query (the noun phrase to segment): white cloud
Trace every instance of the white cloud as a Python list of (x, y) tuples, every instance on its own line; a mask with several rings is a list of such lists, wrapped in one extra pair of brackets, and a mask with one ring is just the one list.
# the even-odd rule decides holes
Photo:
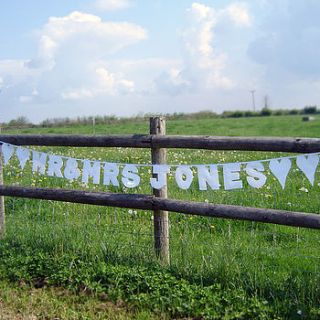
[(218, 10), (212, 7), (199, 3), (193, 3), (191, 7), (187, 10), (187, 27), (181, 32), (181, 36), (185, 50), (185, 55), (183, 65), (179, 70), (173, 69), (162, 73), (155, 81), (158, 87), (161, 92), (167, 92), (174, 95), (187, 91), (196, 91), (206, 89), (231, 89), (235, 84), (231, 76), (227, 74), (225, 70), (228, 63), (228, 56), (226, 52), (219, 51), (216, 41), (216, 28), (230, 21), (231, 19), (233, 25), (247, 27), (251, 25), (251, 17), (245, 3), (236, 2), (223, 9)]
[(2, 82), (6, 84), (6, 88), (1, 94), (2, 98), (21, 103), (31, 103), (46, 104), (50, 101), (54, 101), (58, 104), (60, 100), (77, 100), (107, 96), (132, 94), (135, 89), (134, 81), (129, 78), (120, 70), (112, 70), (112, 62), (114, 55), (122, 49), (147, 38), (146, 30), (136, 24), (125, 22), (107, 22), (94, 15), (75, 11), (64, 17), (51, 17), (41, 30), (37, 31), (38, 41), (38, 55), (32, 59), (20, 60), (0, 60), (0, 71)]
[[(214, 36), (214, 29), (218, 21), (218, 14), (214, 8), (198, 3), (193, 3), (191, 7), (187, 12), (188, 16), (188, 27), (182, 31), (182, 37), (186, 52), (185, 64), (183, 68), (180, 72), (176, 72), (180, 79), (178, 86), (181, 87), (181, 83), (189, 90), (190, 88), (203, 87), (207, 88), (218, 87), (228, 87), (232, 85), (232, 81), (221, 74), (224, 67), (225, 55), (216, 53), (213, 46)], [(172, 85), (177, 85), (172, 74), (168, 74), (168, 80), (171, 81)]]
[(39, 71), (35, 70), (31, 70), (26, 66), (29, 62), (29, 60), (0, 60), (0, 70), (1, 76), (4, 82), (9, 86), (26, 81), (30, 76), (35, 77), (39, 74)]
[[(172, 112), (176, 110), (192, 111), (194, 106), (199, 107), (199, 100), (208, 101), (216, 101), (216, 97), (221, 96), (229, 103), (231, 90), (237, 85), (234, 70), (236, 66), (229, 56), (228, 47), (220, 45), (224, 36), (250, 25), (252, 18), (244, 4), (237, 2), (221, 9), (194, 2), (186, 12), (186, 25), (177, 38), (181, 42), (182, 56), (174, 59), (157, 57), (130, 59), (130, 46), (138, 43), (147, 38), (147, 31), (135, 23), (105, 21), (96, 15), (76, 11), (62, 17), (51, 17), (43, 27), (37, 31), (38, 47), (38, 54), (30, 59), (0, 61), (0, 74), (4, 84), (11, 87), (0, 95), (17, 106), (15, 110), (39, 110), (32, 117), (40, 116), (41, 108), (46, 109), (45, 117), (65, 115), (67, 111), (79, 114), (106, 113), (133, 114), (141, 110), (151, 112)], [(140, 47), (140, 53), (143, 58), (149, 47)], [(201, 109), (212, 105), (206, 102)], [(136, 56), (139, 48), (132, 50)], [(123, 55), (127, 58), (119, 58)], [(88, 107), (94, 104), (94, 108)]]
[(115, 75), (109, 72), (104, 68), (97, 68), (95, 72), (99, 78), (100, 86), (107, 92), (112, 92), (114, 89), (116, 83), (115, 76)]
[(95, 3), (95, 7), (100, 10), (103, 11), (108, 11), (121, 10), (129, 8), (132, 4), (130, 0), (97, 0)]
[(239, 26), (251, 26), (252, 22), (252, 18), (249, 13), (246, 3), (242, 3), (238, 2), (239, 3), (233, 3), (228, 6), (225, 10), (226, 12), (234, 23)]
[(187, 49), (191, 55), (200, 55), (208, 57), (213, 54), (213, 48), (211, 44), (213, 37), (213, 29), (217, 22), (216, 14), (214, 9), (199, 3), (193, 3), (191, 8), (188, 9), (189, 17), (189, 23), (192, 25), (184, 32), (184, 36), (185, 44)]
[(40, 37), (39, 44), (39, 52), (38, 57), (30, 62), (29, 66), (37, 68), (53, 68), (56, 57), (62, 50), (70, 52), (68, 55), (74, 54), (80, 56), (95, 58), (100, 56), (102, 51), (105, 54), (112, 54), (125, 47), (133, 44), (146, 38), (147, 36), (145, 29), (135, 24), (126, 22), (105, 22), (98, 16), (86, 13), (75, 11), (64, 17), (51, 17), (48, 22), (39, 33)]
[(76, 100), (90, 98), (94, 98), (100, 96), (106, 95), (125, 94), (134, 92), (134, 82), (127, 79), (122, 78), (118, 75), (110, 72), (105, 68), (101, 67), (95, 70), (96, 77), (92, 77), (93, 82), (92, 86), (69, 89), (62, 92), (61, 97), (65, 100)]

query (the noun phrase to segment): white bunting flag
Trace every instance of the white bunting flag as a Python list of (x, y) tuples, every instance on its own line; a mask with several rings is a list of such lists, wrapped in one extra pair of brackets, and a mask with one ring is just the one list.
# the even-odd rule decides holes
[(223, 168), (224, 186), (225, 190), (239, 189), (243, 188), (243, 184), (241, 179), (240, 178), (241, 163), (229, 163), (224, 165), (223, 164)]
[(257, 161), (253, 161), (255, 162), (249, 162), (246, 166), (245, 170), (248, 176), (247, 181), (250, 186), (254, 188), (260, 188), (264, 186), (266, 182), (267, 178), (263, 173), (264, 171), (264, 167), (262, 163)]
[(140, 177), (138, 174), (138, 167), (132, 164), (128, 164), (126, 165), (125, 165), (122, 171), (122, 181), (125, 187), (129, 188), (133, 188), (137, 187), (140, 183)]
[(214, 190), (218, 190), (220, 187), (218, 169), (217, 165), (210, 165), (208, 170), (208, 166), (204, 165), (199, 165), (197, 166), (198, 172), (199, 190), (207, 190), (208, 186), (210, 186), (210, 188)]
[(314, 185), (315, 174), (319, 161), (319, 156), (317, 155), (311, 155), (307, 156), (301, 155), (302, 156), (298, 156), (296, 160), (296, 163), (300, 170), (305, 174), (311, 185)]
[(45, 153), (34, 151), (32, 151), (32, 170), (34, 173), (38, 172), (43, 175), (44, 175), (46, 170), (47, 154)]
[(167, 185), (167, 175), (170, 171), (170, 167), (167, 165), (153, 165), (153, 175), (156, 175), (156, 177), (154, 177), (150, 178), (150, 183), (152, 188), (156, 189), (160, 189)]
[(4, 161), (4, 165), (6, 165), (13, 155), (14, 153), (15, 147), (13, 145), (5, 143), (3, 143), (1, 147), (2, 152)]
[(175, 173), (175, 178), (178, 185), (180, 189), (186, 190), (190, 187), (193, 180), (193, 173), (190, 167), (191, 166), (184, 165), (180, 165), (182, 166), (178, 166)]
[(101, 163), (98, 161), (94, 161), (84, 160), (83, 163), (83, 168), (82, 181), (83, 183), (87, 183), (89, 182), (89, 178), (92, 178), (94, 184), (99, 184), (100, 182)]
[(152, 175), (149, 179), (150, 186), (154, 189), (160, 189), (167, 185), (168, 175), (173, 173), (176, 185), (181, 189), (186, 190), (190, 188), (192, 184), (197, 182), (199, 190), (218, 190), (223, 186), (224, 190), (242, 189), (246, 183), (253, 188), (263, 188), (268, 181), (268, 176), (265, 172), (265, 166), (263, 162), (268, 163), (270, 171), (279, 182), (282, 188), (285, 188), (288, 175), (292, 167), (291, 159), (295, 159), (297, 166), (306, 177), (312, 186), (314, 184), (318, 166), (320, 162), (319, 153), (309, 154), (287, 157), (256, 161), (227, 163), (207, 164), (178, 165), (160, 164), (134, 164), (103, 162), (85, 159), (79, 159), (36, 151), (26, 148), (5, 143), (0, 141), (4, 164), (6, 166), (15, 153), (21, 169), (24, 169), (28, 161), (31, 161), (32, 167), (32, 172), (53, 177), (64, 178), (72, 181), (77, 179), (86, 184), (91, 183), (119, 187), (121, 183), (127, 188), (135, 188), (140, 185), (141, 179), (139, 172), (139, 167), (148, 167), (152, 169)]
[(47, 173), (49, 176), (63, 178), (62, 171), (63, 164), (63, 160), (61, 156), (55, 155), (49, 155), (48, 165), (48, 169)]
[(284, 159), (274, 159), (270, 160), (270, 162), (269, 166), (270, 170), (280, 183), (283, 189), (285, 188), (286, 179), (291, 167), (291, 163), (290, 159), (286, 158), (282, 158)]
[(30, 157), (30, 152), (27, 148), (19, 147), (16, 150), (16, 155), (19, 161), (19, 162), (21, 169), (24, 169), (25, 166)]
[(64, 177), (70, 180), (73, 180), (79, 178), (81, 174), (80, 170), (78, 166), (78, 162), (76, 159), (72, 158), (68, 158), (66, 162), (66, 165), (64, 171)]

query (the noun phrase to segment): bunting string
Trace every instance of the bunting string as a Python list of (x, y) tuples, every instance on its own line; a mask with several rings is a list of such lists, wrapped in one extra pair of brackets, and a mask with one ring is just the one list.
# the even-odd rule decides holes
[[(268, 159), (250, 161), (204, 164), (154, 164), (128, 163), (101, 161), (75, 158), (56, 154), (37, 151), (29, 148), (18, 146), (0, 141), (1, 148), (4, 165), (8, 165), (11, 159), (15, 156), (18, 160), (20, 167), (23, 170), (28, 162), (31, 162), (33, 173), (54, 177), (65, 178), (69, 180), (80, 179), (84, 183), (91, 181), (95, 184), (99, 184), (110, 185), (118, 187), (121, 183), (128, 188), (136, 188), (140, 183), (139, 168), (144, 167), (152, 168), (153, 175), (150, 179), (151, 188), (160, 189), (167, 184), (167, 175), (174, 172), (175, 180), (179, 188), (185, 190), (189, 188), (196, 177), (197, 179), (199, 190), (218, 190), (222, 188), (226, 190), (239, 189), (243, 188), (244, 182), (240, 175), (242, 171), (246, 174), (245, 178), (250, 187), (257, 188), (261, 188), (266, 184), (267, 180), (266, 170), (269, 170), (278, 181), (283, 189), (285, 188), (287, 177), (292, 167), (293, 160), (312, 186), (314, 184), (316, 171), (319, 164), (319, 157), (320, 153), (314, 153)], [(223, 179), (220, 178), (219, 172), (222, 172)]]

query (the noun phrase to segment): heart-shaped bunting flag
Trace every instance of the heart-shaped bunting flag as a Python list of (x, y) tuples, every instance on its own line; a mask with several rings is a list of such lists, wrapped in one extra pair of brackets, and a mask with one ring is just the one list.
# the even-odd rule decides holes
[(284, 159), (275, 159), (271, 160), (269, 166), (270, 170), (275, 177), (277, 178), (281, 185), (284, 190), (285, 186), (286, 180), (291, 167), (291, 163), (290, 159), (286, 158), (282, 158)]

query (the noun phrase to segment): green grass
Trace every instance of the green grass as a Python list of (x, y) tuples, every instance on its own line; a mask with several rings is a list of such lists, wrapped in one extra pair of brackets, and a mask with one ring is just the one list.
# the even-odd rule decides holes
[[(224, 136), (262, 136), (315, 137), (319, 137), (319, 129), (320, 115), (316, 116), (314, 121), (302, 122), (302, 116), (293, 115), (291, 116), (275, 116), (263, 117), (241, 118), (227, 118), (187, 120), (181, 120), (167, 121), (167, 134), (221, 135)], [(38, 128), (15, 130), (6, 131), (5, 133), (30, 133), (53, 134), (128, 134), (136, 133), (137, 134), (146, 134), (150, 131), (148, 121), (139, 121), (126, 123), (114, 123), (107, 125), (96, 125), (94, 129), (91, 125), (79, 125), (67, 127), (53, 128)]]
[(98, 319), (122, 320), (133, 319), (137, 320), (158, 319), (158, 317), (154, 317), (151, 313), (145, 312), (134, 313), (126, 309), (123, 303), (113, 304), (105, 300), (104, 295), (90, 295), (84, 291), (77, 293), (62, 288), (46, 287), (36, 289), (32, 286), (30, 286), (22, 281), (18, 284), (0, 281), (0, 320), (37, 319), (62, 319), (77, 320)]
[[(80, 291), (85, 288), (93, 293), (106, 293), (110, 302), (124, 301), (131, 309), (145, 312), (151, 318), (150, 312), (169, 317), (202, 317), (218, 319), (280, 318), (301, 319), (318, 319), (320, 314), (319, 255), (320, 236), (318, 231), (256, 223), (206, 218), (170, 213), (171, 267), (160, 267), (153, 253), (153, 235), (152, 216), (150, 212), (33, 200), (6, 198), (7, 226), (7, 236), (0, 243), (0, 279), (33, 283), (39, 279), (47, 279), (48, 283)], [(315, 185), (311, 186), (300, 170), (291, 170), (284, 191), (269, 172), (267, 185), (258, 190), (245, 186), (244, 190), (226, 191), (199, 191), (195, 181), (188, 191), (177, 189), (171, 174), (169, 178), (169, 196), (172, 198), (308, 212), (319, 213), (320, 174), (317, 170)], [(244, 135), (320, 137), (319, 118), (310, 122), (302, 122), (299, 116), (241, 119), (210, 119), (171, 121), (167, 123), (167, 134)], [(80, 183), (31, 174), (30, 163), (22, 172), (14, 158), (5, 169), (5, 182), (29, 186), (70, 188), (103, 191), (150, 193), (148, 169), (141, 169), (142, 183), (137, 189), (111, 188), (90, 184), (86, 187)], [(221, 151), (169, 150), (168, 163), (209, 163), (243, 161), (265, 159), (281, 156), (277, 153)], [(36, 148), (79, 158), (88, 158), (119, 162), (150, 163), (150, 153), (146, 150), (99, 148)], [(148, 125), (145, 121), (123, 125), (96, 126), (96, 134), (148, 133)], [(92, 134), (92, 127), (79, 127), (24, 130), (28, 133), (59, 133)]]

